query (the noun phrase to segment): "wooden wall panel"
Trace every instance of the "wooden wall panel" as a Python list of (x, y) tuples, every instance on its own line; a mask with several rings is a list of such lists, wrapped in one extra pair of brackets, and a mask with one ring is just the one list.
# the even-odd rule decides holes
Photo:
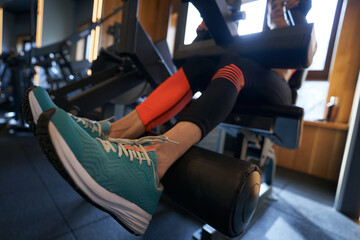
[(360, 20), (360, 0), (344, 0), (345, 13), (342, 24), (339, 24), (340, 27), (338, 31), (339, 35), (336, 47), (335, 57), (331, 69), (329, 79), (330, 85), (327, 99), (329, 100), (331, 96), (338, 96), (340, 108), (337, 120), (337, 122), (344, 123), (348, 122), (352, 104), (356, 84), (360, 67), (360, 45), (359, 41), (360, 37), (360, 30), (359, 26)]
[(284, 148), (277, 147), (275, 151), (276, 155), (277, 165), (287, 168), (292, 169), (294, 168), (294, 163), (296, 156), (296, 152), (295, 150), (291, 150)]
[(313, 154), (310, 159), (310, 166), (308, 172), (313, 175), (318, 176), (322, 178), (326, 178), (328, 167), (329, 162), (333, 161), (332, 156), (332, 148), (336, 148), (333, 143), (333, 140), (336, 133), (334, 130), (326, 129), (319, 128), (314, 130), (318, 136), (314, 142), (311, 150)]
[[(333, 159), (329, 162), (329, 166), (327, 172), (326, 179), (338, 179), (339, 173), (341, 166), (347, 136), (347, 132), (339, 131), (336, 135), (333, 145), (339, 147), (339, 149), (335, 148), (332, 149), (332, 153)], [(342, 148), (340, 147), (343, 146)]]
[(154, 42), (161, 39), (165, 39), (167, 35), (167, 31), (171, 12), (171, 6), (172, 0), (140, 0), (139, 5), (139, 14), (138, 18), (141, 24), (147, 32)]
[(277, 160), (277, 165), (297, 171), (305, 173), (333, 181), (337, 181), (345, 145), (347, 133), (347, 124), (324, 123), (304, 122), (303, 139), (301, 145), (298, 149), (294, 150), (285, 149), (277, 146), (275, 146), (275, 152)]
[(359, 26), (360, 18), (360, 1), (356, 0), (344, 0), (343, 13), (340, 22), (335, 50), (329, 78), (330, 86), (329, 85), (328, 100), (332, 96), (339, 96), (339, 101), (340, 109), (336, 123), (323, 123), (305, 122), (304, 127), (301, 146), (296, 150), (283, 149), (279, 147), (275, 146), (278, 165), (298, 171), (306, 173), (337, 182), (347, 135), (347, 125), (352, 105), (353, 98), (359, 72), (360, 64), (360, 46), (359, 42), (360, 36)]
[[(293, 165), (294, 169), (297, 169), (302, 172), (308, 172), (311, 166), (311, 161), (304, 161), (301, 159), (312, 159), (315, 152), (311, 151), (315, 143), (318, 139), (319, 136), (312, 126), (304, 126), (302, 141), (301, 145), (299, 150), (292, 150), (296, 152), (295, 159), (293, 160), (294, 164)], [(283, 160), (286, 161), (286, 159)]]

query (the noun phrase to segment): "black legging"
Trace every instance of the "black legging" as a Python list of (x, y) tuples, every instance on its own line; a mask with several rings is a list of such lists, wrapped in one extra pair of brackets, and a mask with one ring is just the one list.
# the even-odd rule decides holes
[[(291, 104), (291, 91), (289, 85), (276, 73), (269, 68), (265, 68), (253, 61), (233, 54), (228, 54), (223, 56), (219, 60), (202, 57), (194, 57), (190, 59), (182, 66), (190, 84), (193, 94), (198, 91), (202, 92), (201, 97), (191, 103), (184, 111), (181, 115), (179, 121), (189, 121), (194, 123), (199, 126), (202, 132), (202, 137), (204, 137), (215, 127), (228, 116), (231, 111), (241, 104), (247, 104), (251, 105), (266, 104), (278, 105)], [(238, 94), (235, 85), (224, 79), (220, 79), (217, 81), (211, 81), (211, 79), (218, 69), (231, 64), (236, 65), (242, 72), (246, 84)]]

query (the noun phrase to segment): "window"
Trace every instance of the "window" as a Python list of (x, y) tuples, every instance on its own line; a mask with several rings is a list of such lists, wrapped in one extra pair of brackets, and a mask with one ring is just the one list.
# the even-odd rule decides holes
[[(247, 2), (242, 4), (241, 10), (246, 12), (246, 19), (239, 21), (238, 26), (238, 34), (243, 35), (260, 32), (262, 31), (263, 27), (265, 13), (267, 0), (259, 0)], [(191, 44), (196, 37), (196, 30), (198, 26), (202, 21), (200, 14), (193, 4), (189, 3), (186, 24), (186, 30), (184, 40), (185, 45)]]
[[(318, 48), (313, 60), (313, 64), (309, 67), (308, 79), (315, 80), (327, 80), (329, 71), (338, 23), (343, 0), (327, 0), (326, 3), (322, 0), (312, 0), (312, 7), (307, 16), (308, 23), (314, 23)], [(262, 31), (264, 22), (267, 3), (267, 0), (244, 0), (241, 6), (241, 10), (246, 12), (246, 19), (239, 21), (238, 28), (238, 35), (244, 35)], [(191, 4), (189, 4), (184, 44), (190, 44), (196, 37), (196, 28), (201, 23), (202, 19), (196, 8)]]
[(194, 6), (192, 3), (189, 3), (187, 16), (186, 25), (185, 29), (186, 29), (185, 35), (184, 38), (184, 44), (187, 45), (191, 44), (196, 37), (197, 35), (196, 31), (197, 27), (201, 24), (202, 20), (202, 19), (199, 12), (198, 11)]
[(323, 11), (324, 3), (318, 0), (314, 0), (313, 3), (312, 8), (307, 15), (307, 19), (309, 23), (314, 23), (315, 28), (315, 32), (316, 38), (318, 42), (318, 48), (313, 60), (313, 64), (310, 66), (309, 70), (314, 70), (319, 71), (324, 69), (326, 60), (327, 50), (329, 43), (336, 7), (337, 0), (328, 0), (326, 4), (326, 11)]
[(318, 0), (312, 0), (312, 8), (309, 12), (307, 16), (308, 22), (313, 22), (315, 27), (315, 32), (318, 45), (317, 51), (314, 57), (313, 62), (309, 69), (308, 78), (310, 80), (327, 80), (329, 72), (332, 55), (333, 51), (338, 24), (343, 0), (330, 0), (326, 1), (326, 10), (324, 10), (324, 1)]
[(267, 0), (259, 0), (255, 1), (249, 2), (241, 4), (241, 11), (245, 11), (246, 15), (246, 19), (238, 21), (238, 33), (239, 35), (243, 35), (260, 32), (263, 30), (264, 20), (266, 9), (267, 4)]

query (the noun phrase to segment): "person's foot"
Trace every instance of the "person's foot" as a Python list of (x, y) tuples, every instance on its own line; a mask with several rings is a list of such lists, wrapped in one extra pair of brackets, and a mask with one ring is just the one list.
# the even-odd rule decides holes
[(86, 199), (102, 210), (107, 212), (129, 231), (137, 235), (144, 234), (155, 210), (163, 189), (156, 172), (158, 162), (157, 153), (153, 146), (153, 142), (172, 142), (164, 136), (146, 137), (137, 140), (123, 139), (114, 139), (104, 140), (90, 137), (82, 128), (73, 121), (65, 111), (53, 108), (41, 114), (37, 123), (37, 136), (40, 143), (49, 160), (60, 174)]
[[(44, 112), (52, 108), (58, 108), (52, 100), (46, 90), (40, 87), (33, 86), (28, 89), (25, 93), (23, 99), (22, 106), (22, 110), (25, 122), (29, 124), (31, 130), (36, 134), (36, 127), (39, 116)], [(71, 118), (77, 122), (88, 134), (94, 138), (98, 137), (103, 139), (107, 139), (111, 126), (109, 120), (97, 121), (93, 121), (86, 118), (80, 118), (68, 113)]]

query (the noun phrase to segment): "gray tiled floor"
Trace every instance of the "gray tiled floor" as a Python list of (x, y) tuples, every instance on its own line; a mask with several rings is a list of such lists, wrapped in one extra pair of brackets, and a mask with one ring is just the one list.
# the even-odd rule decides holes
[(9, 239), (26, 239), (29, 235), (34, 239), (40, 239), (44, 236), (51, 238), (68, 233), (69, 229), (51, 196), (48, 192), (37, 172), (34, 167), (29, 161), (28, 155), (24, 152), (22, 147), (19, 147), (20, 143), (19, 138), (10, 136), (0, 138), (1, 154), (0, 168), (1, 170), (0, 178), (1, 186), (0, 194), (1, 198), (0, 210), (1, 214), (0, 220), (1, 232), (3, 236), (8, 236)]
[[(138, 237), (130, 234), (107, 214), (99, 210), (81, 198), (60, 176), (53, 168), (42, 152), (35, 137), (28, 133), (20, 136), (6, 135), (0, 135), (0, 150), (1, 154), (0, 169), (0, 236), (5, 236), (5, 239), (175, 239), (168, 236), (175, 236), (179, 239), (190, 239), (193, 232), (202, 226), (201, 222), (193, 218), (181, 210), (173, 206), (164, 199), (161, 200), (150, 226), (144, 236)], [(165, 223), (176, 226), (179, 221), (185, 223), (171, 231), (164, 232), (162, 227)]]
[[(162, 198), (145, 235), (141, 237), (132, 236), (107, 214), (102, 212), (85, 201), (61, 178), (48, 162), (32, 134), (28, 133), (16, 136), (12, 135), (0, 135), (0, 151), (1, 155), (0, 166), (0, 233), (1, 239), (89, 239), (168, 239), (173, 240), (191, 239), (192, 233), (202, 226), (201, 222), (182, 210)], [(284, 169), (278, 169), (275, 185), (279, 192), (285, 190), (311, 199), (320, 203), (325, 206), (332, 206), (335, 192), (335, 184), (316, 178)], [(276, 219), (280, 219), (272, 228), (268, 227), (273, 230), (283, 222), (279, 221), (284, 218), (288, 223), (297, 224), (297, 221), (306, 221), (298, 216), (292, 216), (291, 205), (287, 211), (283, 210), (279, 201), (270, 208), (263, 206), (265, 213), (263, 217), (259, 217), (244, 237), (244, 239), (263, 239), (259, 236), (264, 237), (264, 233), (259, 233), (255, 227), (261, 225), (265, 227), (273, 222), (272, 218), (276, 215)], [(328, 232), (319, 234), (326, 239)], [(313, 231), (318, 231), (317, 226), (312, 226)], [(266, 234), (273, 234), (271, 230)]]

